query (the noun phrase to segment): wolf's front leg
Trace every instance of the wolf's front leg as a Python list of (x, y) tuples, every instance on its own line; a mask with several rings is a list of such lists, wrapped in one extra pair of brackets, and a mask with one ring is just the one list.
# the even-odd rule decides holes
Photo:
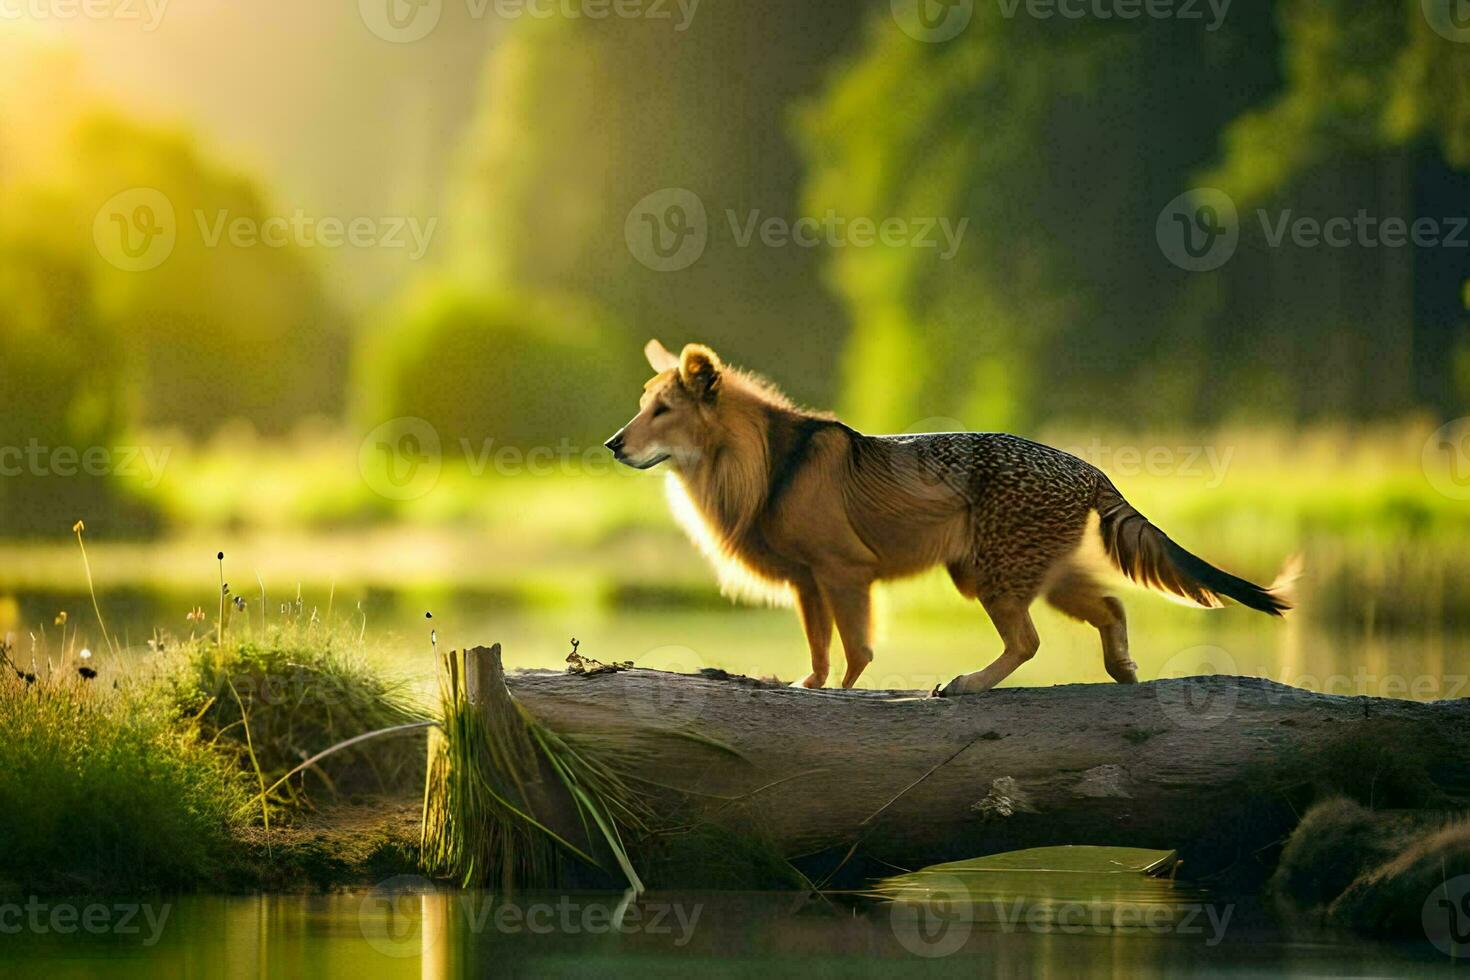
[(866, 667), (874, 658), (871, 642), (871, 581), (845, 581), (840, 584), (822, 580), (823, 593), (833, 611), (837, 628), (842, 640), (846, 662), (846, 668), (842, 684), (843, 689), (853, 687)]
[(813, 580), (794, 583), (798, 609), (809, 647), (813, 672), (806, 678), (794, 685), (812, 689), (824, 687), (831, 669), (829, 653), (833, 628), (833, 612)]

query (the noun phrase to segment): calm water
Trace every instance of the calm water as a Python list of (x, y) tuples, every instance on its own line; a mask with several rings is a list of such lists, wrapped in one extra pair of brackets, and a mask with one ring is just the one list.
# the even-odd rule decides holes
[[(431, 680), (430, 627), (436, 629), (440, 649), (502, 642), (508, 667), (560, 668), (575, 636), (582, 654), (606, 661), (631, 660), (644, 667), (687, 671), (713, 666), (740, 673), (795, 679), (810, 669), (801, 630), (792, 610), (713, 605), (702, 609), (531, 609), (507, 603), (503, 596), (436, 590), (405, 592), (343, 588), (303, 595), (301, 619), (330, 619), (349, 637), (363, 636), (373, 659), (426, 685)], [(1155, 596), (1127, 592), (1133, 653), (1143, 679), (1213, 673), (1250, 674), (1325, 693), (1400, 697), (1422, 700), (1470, 696), (1470, 633), (1432, 628), (1393, 631), (1332, 630), (1306, 615), (1277, 620), (1238, 608), (1204, 611), (1177, 606)], [(877, 658), (860, 680), (864, 688), (923, 690), (984, 665), (999, 652), (999, 641), (979, 606), (949, 596), (942, 582), (918, 582), (879, 597)], [(1095, 631), (1038, 605), (1034, 613), (1042, 639), (1042, 651), (1007, 682), (1013, 686), (1106, 681)], [(195, 628), (184, 617), (197, 604), (208, 612), (210, 633), (218, 600), (210, 590), (176, 594), (116, 589), (103, 594), (101, 607), (111, 629), (130, 644), (134, 656), (144, 656), (155, 628), (180, 636)], [(71, 630), (96, 651), (102, 646), (86, 593), (16, 591), (11, 621), (0, 626), (15, 633), (17, 651), (24, 659), (32, 634), (43, 624), (52, 650), (57, 646), (56, 613), (67, 609)], [(233, 621), (261, 622), (261, 601), (253, 589), (246, 592), (247, 610)], [(267, 596), (267, 621), (280, 621), (284, 590)], [(841, 646), (834, 646), (834, 673), (840, 676)]]
[(392, 879), (372, 891), (324, 896), (194, 897), (145, 901), (139, 912), (117, 901), (89, 914), (87, 904), (74, 903), (75, 918), (55, 918), (64, 901), (21, 910), (27, 926), (0, 939), (0, 973), (11, 976), (252, 977), (642, 976), (736, 975), (881, 976), (939, 973), (1026, 977), (1121, 976), (1449, 976), (1456, 963), (1424, 943), (1384, 944), (1319, 933), (1290, 934), (1273, 925), (1252, 905), (1157, 883), (1132, 894), (1015, 894), (970, 908), (855, 902), (772, 894), (648, 894), (636, 901), (614, 894), (527, 895), (510, 902), (485, 893), (434, 892), (420, 879)]

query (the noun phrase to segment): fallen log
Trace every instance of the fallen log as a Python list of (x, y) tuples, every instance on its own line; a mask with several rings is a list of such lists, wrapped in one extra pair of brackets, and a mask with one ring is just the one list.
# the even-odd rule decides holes
[[(740, 832), (755, 829), (784, 856), (816, 874), (904, 868), (1034, 846), (1088, 844), (1176, 849), (1196, 876), (1226, 870), (1268, 874), (1275, 851), (1312, 799), (1341, 791), (1375, 805), (1454, 809), (1470, 803), (1470, 699), (1427, 703), (1377, 698), (1322, 695), (1257, 678), (1217, 676), (1162, 680), (1135, 685), (1096, 684), (1000, 689), (981, 695), (934, 699), (899, 691), (806, 691), (711, 671), (696, 676), (635, 669), (581, 676), (545, 671), (500, 674), (498, 648), (470, 651), (466, 659), (493, 657), (497, 665), (484, 676), (505, 679), (509, 694), (549, 729), (615, 750), (661, 795), (668, 812)], [(487, 711), (505, 710), (510, 698), (481, 697)]]

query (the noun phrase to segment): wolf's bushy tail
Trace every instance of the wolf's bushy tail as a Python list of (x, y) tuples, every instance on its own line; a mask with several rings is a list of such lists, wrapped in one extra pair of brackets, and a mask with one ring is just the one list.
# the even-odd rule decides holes
[(1100, 517), (1100, 528), (1105, 548), (1113, 564), (1134, 581), (1147, 587), (1172, 594), (1207, 608), (1222, 608), (1225, 597), (1270, 615), (1279, 616), (1294, 606), (1291, 586), (1298, 572), (1296, 560), (1291, 561), (1270, 588), (1263, 587), (1224, 571), (1183, 549), (1127, 502), (1106, 477), (1102, 477), (1094, 505)]

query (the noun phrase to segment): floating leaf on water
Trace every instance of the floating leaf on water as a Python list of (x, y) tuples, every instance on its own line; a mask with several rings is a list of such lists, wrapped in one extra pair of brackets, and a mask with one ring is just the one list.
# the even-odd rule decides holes
[(1177, 859), (1177, 851), (1124, 847), (1079, 846), (1067, 845), (1025, 849), (960, 861), (929, 866), (916, 873), (931, 872), (957, 873), (991, 871), (1061, 872), (1091, 874), (1156, 874), (1167, 871)]
[(896, 904), (923, 907), (938, 903), (972, 921), (1012, 921), (1023, 915), (1026, 922), (1048, 922), (1081, 915), (1102, 930), (1124, 921), (1135, 921), (1141, 913), (1168, 917), (1183, 915), (1200, 894), (1195, 888), (1158, 876), (1167, 873), (1178, 861), (1177, 852), (1127, 847), (1061, 846), (1022, 850), (936, 865), (876, 882), (871, 894)]

